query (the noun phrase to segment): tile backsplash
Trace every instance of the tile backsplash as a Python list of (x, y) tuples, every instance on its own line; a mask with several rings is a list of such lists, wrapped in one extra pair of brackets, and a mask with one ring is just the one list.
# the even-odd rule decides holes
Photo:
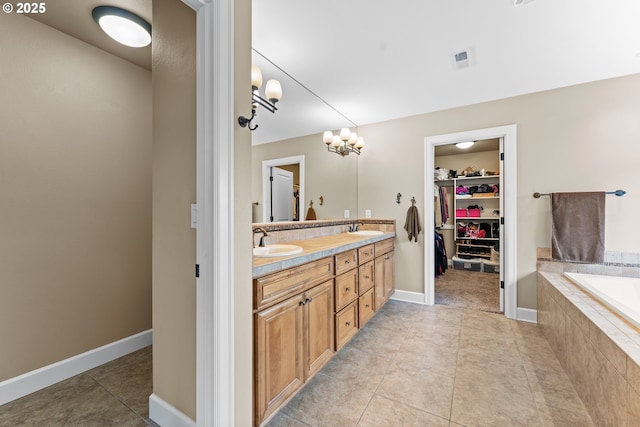
[(540, 271), (548, 271), (557, 273), (570, 272), (614, 276), (631, 277), (640, 278), (640, 253), (613, 251), (605, 251), (605, 262), (600, 264), (595, 264), (574, 262), (560, 261), (552, 259), (552, 253), (551, 248), (537, 248), (537, 269)]

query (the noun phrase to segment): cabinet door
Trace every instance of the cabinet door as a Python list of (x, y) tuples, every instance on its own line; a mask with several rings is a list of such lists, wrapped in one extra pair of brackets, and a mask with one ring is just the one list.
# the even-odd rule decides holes
[(307, 339), (305, 349), (305, 381), (315, 374), (332, 356), (334, 352), (334, 343), (333, 288), (333, 281), (328, 281), (306, 292), (305, 297), (305, 330)]
[(375, 271), (374, 276), (375, 298), (375, 310), (378, 311), (395, 291), (393, 276), (393, 251), (384, 254), (376, 258), (374, 262), (374, 267)]
[(336, 314), (336, 347), (338, 350), (352, 338), (358, 332), (358, 306), (357, 301), (353, 301), (352, 303)]
[(254, 350), (256, 390), (256, 426), (279, 407), (304, 384), (303, 353), (303, 329), (305, 305), (301, 295), (297, 295), (255, 315), (255, 343)]

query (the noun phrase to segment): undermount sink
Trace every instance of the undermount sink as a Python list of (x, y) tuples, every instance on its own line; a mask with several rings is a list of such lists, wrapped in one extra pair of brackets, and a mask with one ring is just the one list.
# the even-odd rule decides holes
[(367, 236), (371, 236), (382, 235), (383, 233), (382, 231), (376, 230), (357, 230), (359, 231), (349, 232), (349, 234), (356, 235)]
[(283, 244), (271, 244), (263, 247), (257, 247), (253, 248), (253, 256), (258, 257), (272, 257), (287, 256), (297, 254), (302, 252), (303, 248), (299, 246), (295, 245)]

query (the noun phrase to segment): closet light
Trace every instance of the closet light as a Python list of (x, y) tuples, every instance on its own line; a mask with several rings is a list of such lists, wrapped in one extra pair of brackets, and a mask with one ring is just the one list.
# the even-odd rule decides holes
[(464, 141), (466, 142), (462, 142), (455, 144), (456, 146), (457, 147), (461, 149), (467, 149), (474, 145), (474, 141)]
[(148, 46), (151, 42), (151, 25), (142, 18), (135, 14), (126, 10), (112, 6), (99, 6), (93, 9), (92, 14), (95, 21), (108, 36), (122, 44), (131, 47), (143, 47)]

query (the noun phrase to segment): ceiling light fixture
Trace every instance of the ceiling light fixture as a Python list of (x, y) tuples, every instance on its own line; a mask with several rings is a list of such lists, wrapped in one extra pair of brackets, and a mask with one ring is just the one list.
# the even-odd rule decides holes
[(474, 141), (467, 141), (463, 142), (460, 142), (455, 144), (457, 148), (463, 149), (467, 149), (474, 145)]
[(93, 9), (92, 14), (93, 18), (103, 31), (113, 39), (120, 43), (130, 47), (143, 47), (148, 46), (151, 42), (151, 34), (152, 28), (150, 24), (138, 15), (118, 7), (110, 6), (99, 6)]
[(325, 131), (323, 135), (323, 140), (327, 147), (328, 151), (336, 153), (344, 157), (345, 156), (352, 152), (360, 156), (361, 151), (364, 146), (364, 137), (358, 137), (357, 133), (351, 131), (347, 128), (341, 128), (339, 135), (334, 135), (332, 131)]
[(282, 97), (282, 90), (280, 82), (277, 80), (268, 80), (265, 87), (265, 93), (266, 99), (259, 95), (259, 90), (262, 85), (263, 81), (261, 70), (258, 66), (253, 65), (251, 69), (252, 97), (252, 114), (250, 118), (239, 115), (238, 122), (241, 127), (247, 127), (252, 131), (258, 128), (257, 124), (252, 127), (251, 122), (254, 118), (256, 114), (256, 111), (258, 104), (274, 114), (277, 111), (276, 104)]

